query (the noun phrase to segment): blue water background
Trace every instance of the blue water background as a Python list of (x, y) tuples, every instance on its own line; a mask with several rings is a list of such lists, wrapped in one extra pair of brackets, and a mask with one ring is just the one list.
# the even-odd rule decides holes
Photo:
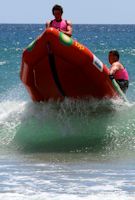
[[(117, 49), (120, 53), (121, 57), (121, 61), (127, 69), (129, 73), (131, 85), (127, 94), (129, 99), (134, 100), (133, 89), (134, 91), (134, 82), (135, 72), (134, 68), (135, 42), (134, 35), (135, 29), (135, 25), (74, 25), (73, 38), (77, 39), (81, 43), (85, 45), (109, 67), (108, 58), (108, 52), (113, 49)], [(19, 73), (21, 61), (21, 57), (23, 49), (33, 40), (40, 34), (44, 31), (44, 25), (10, 25), (0, 25), (0, 44), (1, 42), (0, 51), (1, 56), (0, 61), (0, 77), (1, 81), (0, 88), (0, 95), (7, 91), (16, 86), (16, 84), (20, 85)], [(20, 95), (22, 99), (25, 95), (26, 94)], [(24, 89), (20, 88), (22, 92), (22, 90)]]
[(0, 199), (12, 200), (21, 200), (26, 199), (30, 200), (45, 199), (51, 200), (72, 199), (76, 200), (85, 199), (100, 200), (98, 199), (111, 200), (133, 200), (135, 197), (135, 158), (135, 66), (135, 25), (73, 25), (73, 37), (86, 46), (103, 62), (108, 66), (108, 52), (113, 49), (117, 49), (120, 53), (121, 61), (128, 71), (130, 79), (130, 83), (127, 95), (129, 102), (128, 104), (120, 101), (114, 100), (109, 101), (105, 100), (101, 101), (96, 100), (84, 101), (71, 101), (67, 99), (63, 102), (33, 103), (30, 98), (19, 77), (22, 53), (24, 48), (43, 32), (45, 26), (42, 24), (0, 24), (0, 170)]

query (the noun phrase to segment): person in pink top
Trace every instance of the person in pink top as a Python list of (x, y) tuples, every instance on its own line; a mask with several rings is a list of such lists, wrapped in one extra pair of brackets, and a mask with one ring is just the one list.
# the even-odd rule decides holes
[(46, 22), (46, 28), (53, 27), (57, 29), (67, 35), (71, 37), (72, 35), (72, 26), (71, 22), (66, 20), (62, 19), (63, 9), (60, 5), (55, 5), (52, 9), (52, 14), (53, 14), (55, 18), (53, 20), (49, 21)]
[(110, 70), (109, 68), (110, 73), (110, 77), (111, 79), (114, 78), (115, 78), (115, 79), (119, 85), (121, 89), (125, 94), (127, 90), (129, 85), (129, 76), (127, 71), (125, 67), (121, 64), (119, 60), (120, 56), (118, 51), (114, 50), (113, 50), (109, 52), (109, 57), (108, 55), (109, 62), (111, 65)]

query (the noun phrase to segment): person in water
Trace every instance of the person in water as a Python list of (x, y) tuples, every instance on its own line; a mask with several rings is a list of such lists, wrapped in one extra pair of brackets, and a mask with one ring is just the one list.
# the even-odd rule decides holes
[(53, 27), (57, 29), (67, 35), (71, 37), (72, 35), (72, 26), (71, 22), (66, 20), (62, 19), (63, 9), (60, 5), (55, 5), (52, 9), (52, 13), (54, 16), (56, 18), (50, 21), (47, 21), (46, 26), (46, 28)]
[(113, 78), (115, 78), (116, 81), (119, 85), (121, 89), (125, 94), (128, 88), (129, 82), (129, 76), (127, 71), (125, 67), (121, 64), (119, 60), (120, 56), (118, 51), (114, 50), (110, 51), (109, 54), (108, 59), (109, 57), (109, 63), (111, 64), (110, 71), (110, 76), (111, 80)]

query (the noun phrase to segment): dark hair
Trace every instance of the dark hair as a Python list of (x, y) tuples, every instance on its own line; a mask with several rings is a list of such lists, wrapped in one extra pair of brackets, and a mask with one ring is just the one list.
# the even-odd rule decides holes
[(116, 50), (112, 50), (108, 53), (111, 54), (112, 54), (118, 58), (119, 61), (120, 56), (118, 51)]
[(63, 14), (63, 10), (62, 6), (55, 4), (57, 5), (54, 5), (52, 9), (52, 11), (53, 15), (55, 10), (59, 10), (61, 13), (62, 14)]

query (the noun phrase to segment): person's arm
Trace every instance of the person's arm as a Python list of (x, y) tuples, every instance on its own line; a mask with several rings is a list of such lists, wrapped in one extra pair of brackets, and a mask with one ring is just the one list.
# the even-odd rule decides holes
[(59, 30), (62, 32), (67, 35), (71, 37), (72, 35), (72, 23), (69, 21), (67, 21), (67, 31)]
[(112, 64), (112, 65), (109, 71), (110, 71), (110, 75), (114, 75), (115, 74), (118, 69), (119, 71), (119, 67), (118, 64)]
[(46, 28), (49, 28), (50, 26), (50, 21), (47, 21), (46, 24)]

